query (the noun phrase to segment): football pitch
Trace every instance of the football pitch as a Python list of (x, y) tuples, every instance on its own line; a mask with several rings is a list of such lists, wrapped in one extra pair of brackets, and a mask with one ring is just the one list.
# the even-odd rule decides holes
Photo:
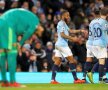
[(16, 88), (9, 87), (9, 88), (0, 87), (0, 90), (108, 90), (108, 85), (106, 84), (59, 84), (55, 85), (49, 84), (23, 84), (27, 86), (26, 87)]

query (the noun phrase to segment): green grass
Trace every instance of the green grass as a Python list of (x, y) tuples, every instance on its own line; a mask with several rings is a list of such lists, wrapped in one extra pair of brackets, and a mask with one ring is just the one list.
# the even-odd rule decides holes
[(9, 87), (9, 88), (0, 87), (0, 90), (108, 90), (108, 85), (106, 84), (60, 84), (56, 85), (48, 84), (23, 84), (27, 86), (28, 87), (17, 88), (13, 88)]

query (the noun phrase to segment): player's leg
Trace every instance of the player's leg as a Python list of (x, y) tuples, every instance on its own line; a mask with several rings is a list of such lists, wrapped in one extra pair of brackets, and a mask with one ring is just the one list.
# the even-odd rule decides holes
[(72, 55), (65, 58), (69, 61), (69, 67), (72, 73), (74, 79), (74, 83), (84, 83), (84, 80), (82, 80), (78, 79), (76, 72), (76, 61)]
[(6, 55), (5, 50), (1, 49), (0, 50), (0, 63), (1, 75), (2, 82), (1, 86), (6, 87), (10, 85), (7, 83), (6, 72)]
[(105, 60), (106, 59), (102, 58), (100, 59), (99, 60), (99, 81), (100, 83), (103, 82), (104, 70), (105, 64)]
[(54, 60), (55, 60), (54, 64), (52, 68), (52, 76), (51, 83), (54, 84), (58, 84), (58, 82), (56, 80), (56, 75), (59, 69), (59, 66), (61, 63), (60, 57), (55, 57)]
[(84, 67), (83, 80), (87, 81), (86, 80), (86, 74), (88, 77), (90, 82), (93, 83), (93, 77), (91, 72), (92, 66), (92, 57), (87, 57)]
[(7, 56), (8, 68), (10, 75), (10, 86), (13, 87), (21, 87), (23, 86), (18, 83), (17, 84), (15, 75), (16, 71), (16, 67), (17, 63), (16, 64), (17, 54), (17, 46), (15, 45), (14, 47), (13, 45), (11, 50), (7, 50)]
[(106, 59), (105, 62), (104, 72), (103, 79), (104, 81), (108, 81), (107, 77), (106, 76), (106, 72), (108, 64), (108, 59)]
[(61, 55), (58, 50), (55, 50), (55, 54), (53, 60), (54, 60), (54, 64), (52, 68), (52, 74), (51, 83), (54, 84), (58, 84), (58, 82), (56, 80), (56, 75), (59, 69), (59, 67), (61, 63), (61, 57), (60, 59)]
[(17, 62), (16, 64), (17, 54), (17, 50), (18, 49), (14, 48), (11, 50), (7, 51), (7, 55), (8, 63), (8, 68), (10, 75), (10, 87), (27, 87), (25, 86), (20, 84), (16, 82), (16, 74), (15, 76), (16, 72), (16, 68)]
[[(108, 60), (105, 60), (105, 64), (104, 71), (103, 80), (108, 80), (106, 76), (106, 69), (108, 64)], [(98, 62), (93, 66), (92, 71), (93, 74), (96, 70), (97, 72), (97, 70), (99, 67), (99, 62)]]
[(99, 67), (99, 62), (95, 63), (92, 69), (92, 73), (97, 72), (95, 71), (99, 71), (97, 70)]
[(97, 57), (99, 60), (99, 82), (102, 83), (100, 82), (108, 83), (106, 80), (104, 82), (103, 77), (105, 74), (105, 69), (104, 71), (105, 67), (105, 63), (107, 63), (105, 61), (107, 57), (107, 48), (103, 47), (103, 48), (98, 46), (96, 49), (99, 51), (97, 55)]
[(69, 56), (65, 58), (69, 61), (69, 67), (72, 73), (74, 80), (77, 80), (78, 79), (76, 73), (76, 60), (72, 57), (74, 56)]
[(17, 50), (9, 50), (7, 53), (8, 63), (8, 67), (10, 74), (10, 83), (12, 83), (16, 82), (15, 74), (16, 70), (16, 62), (17, 54)]
[[(91, 71), (92, 67), (92, 60), (94, 56), (92, 52), (91, 53), (92, 47), (91, 46), (87, 46), (87, 57), (84, 67), (83, 80), (85, 80), (85, 82), (87, 82), (86, 78), (86, 74), (87, 75), (89, 79), (91, 83), (93, 83), (93, 79)], [(89, 74), (87, 74), (87, 73), (88, 73)]]

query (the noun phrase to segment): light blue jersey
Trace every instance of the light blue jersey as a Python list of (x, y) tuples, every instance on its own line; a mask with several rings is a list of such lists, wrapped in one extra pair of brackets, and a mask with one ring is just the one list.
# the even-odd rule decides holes
[(69, 35), (69, 28), (65, 22), (61, 20), (61, 21), (58, 22), (57, 28), (58, 38), (55, 44), (56, 46), (60, 46), (67, 47), (68, 45), (68, 40), (60, 36), (62, 35), (59, 33), (64, 32), (65, 35)]
[(86, 43), (96, 46), (107, 47), (108, 43), (108, 24), (107, 20), (100, 18), (96, 18), (98, 19), (94, 19), (90, 24), (89, 29), (90, 32), (88, 41), (90, 41)]
[(89, 35), (86, 45), (93, 45), (93, 37), (94, 39), (93, 32), (93, 27), (92, 27), (95, 21), (95, 18), (94, 21), (93, 19), (89, 25)]

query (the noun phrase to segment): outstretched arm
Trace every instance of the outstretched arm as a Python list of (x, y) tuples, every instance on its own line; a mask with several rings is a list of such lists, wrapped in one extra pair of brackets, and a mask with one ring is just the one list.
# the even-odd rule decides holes
[(64, 34), (64, 32), (61, 32), (61, 37), (62, 37), (69, 40), (69, 41), (73, 42), (77, 42), (78, 40), (79, 39), (75, 36), (76, 37), (69, 36)]
[(36, 28), (32, 26), (33, 27), (29, 27), (27, 31), (24, 33), (22, 38), (20, 42), (19, 42), (21, 46), (23, 45), (25, 41), (29, 39), (35, 31)]
[(86, 31), (82, 29), (80, 30), (74, 30), (70, 29), (69, 32), (72, 33), (82, 33), (80, 32), (84, 33)]

